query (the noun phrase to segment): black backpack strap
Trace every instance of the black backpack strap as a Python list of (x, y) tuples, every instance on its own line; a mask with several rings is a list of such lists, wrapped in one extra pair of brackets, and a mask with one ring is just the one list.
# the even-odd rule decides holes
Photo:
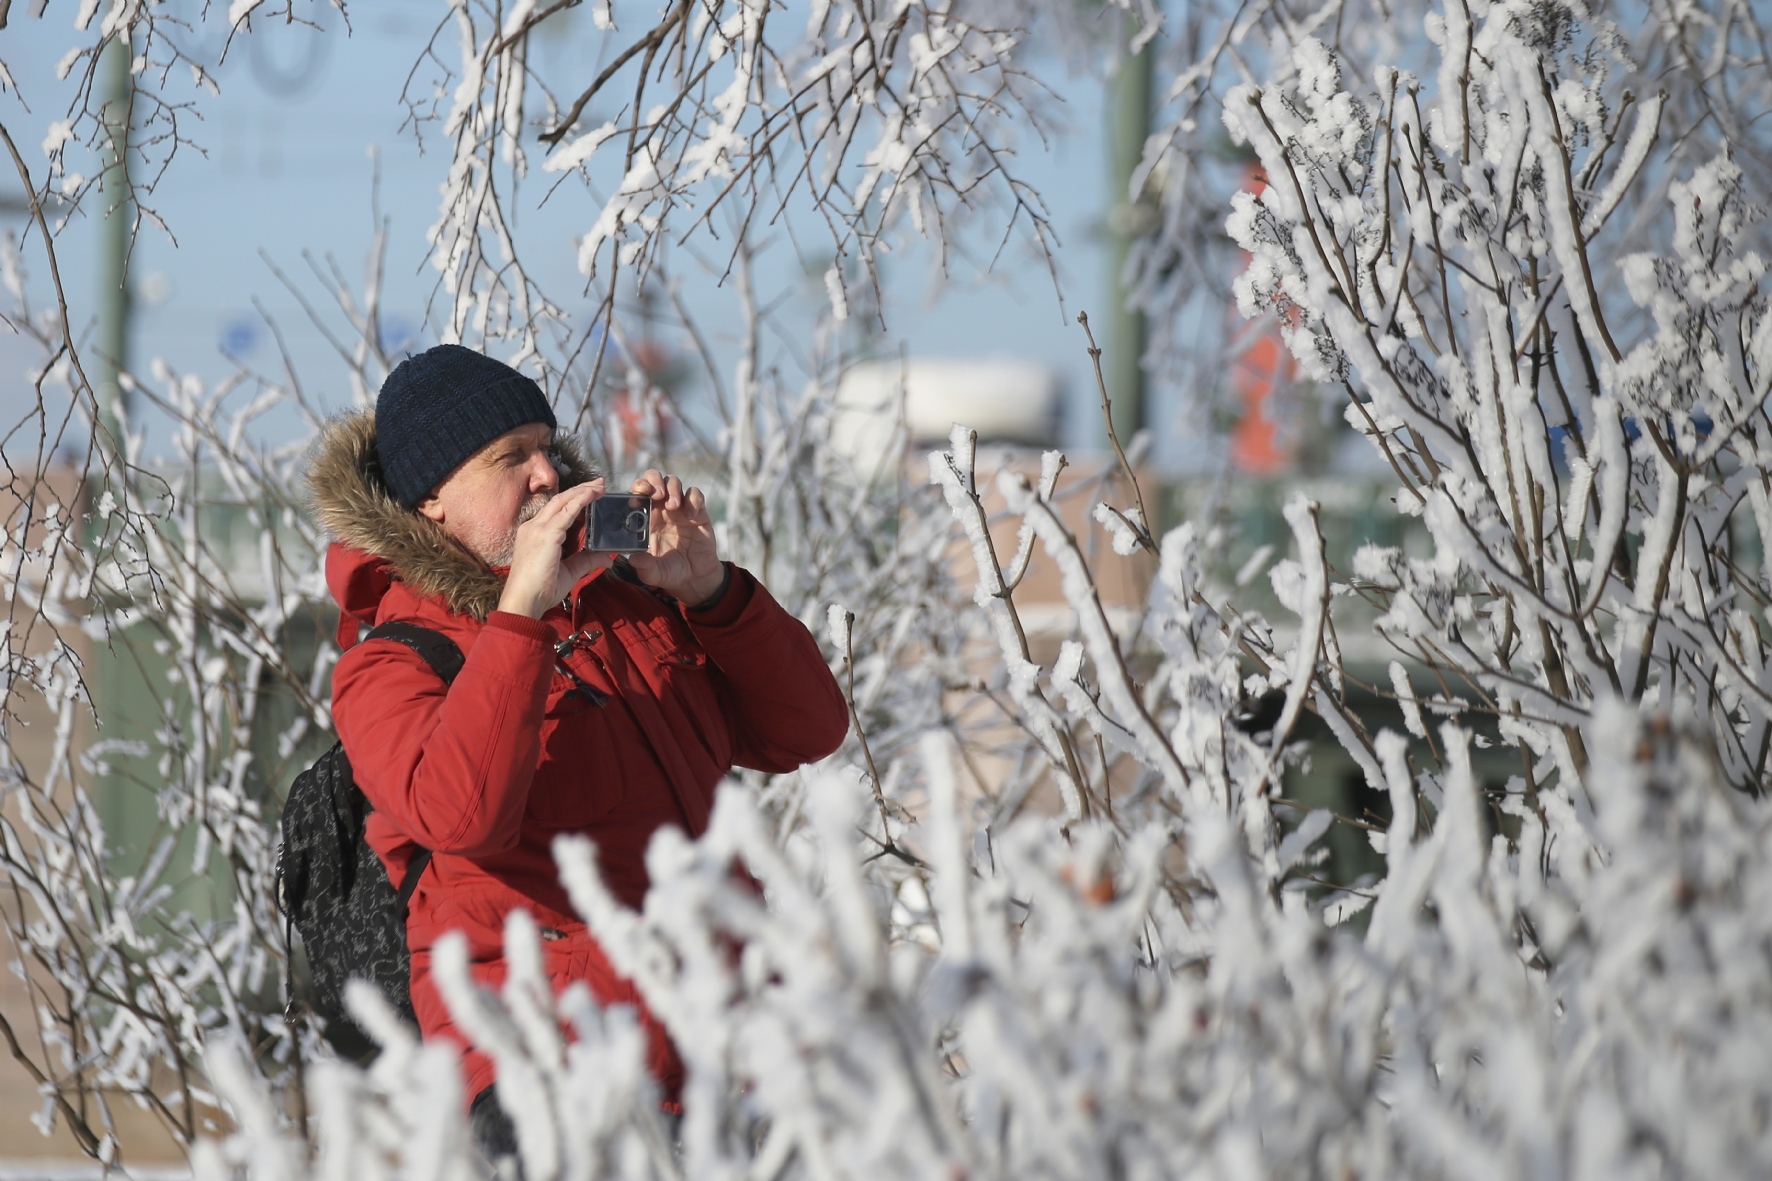
[[(451, 639), (437, 631), (404, 621), (390, 621), (378, 625), (363, 637), (363, 641), (384, 639), (402, 643), (420, 655), (446, 684), (452, 683), (464, 664), (464, 658), (459, 648)], [(402, 914), (406, 913), (410, 899), (433, 855), (431, 850), (419, 848), (410, 861), (397, 894)]]
[(420, 848), (415, 853), (409, 863), (397, 895), (402, 915), (407, 913), (409, 901), (416, 888), (424, 870), (430, 862), (433, 855), (431, 850)]
[(449, 685), (463, 667), (464, 658), (458, 646), (442, 633), (419, 625), (403, 621), (391, 621), (378, 625), (363, 637), (363, 642), (378, 639), (394, 640), (412, 649)]

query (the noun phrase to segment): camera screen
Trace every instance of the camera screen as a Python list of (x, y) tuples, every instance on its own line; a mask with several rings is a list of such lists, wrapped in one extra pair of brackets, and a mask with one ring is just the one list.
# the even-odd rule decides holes
[(629, 553), (648, 550), (651, 503), (648, 498), (636, 496), (607, 496), (591, 504), (587, 549), (596, 552)]

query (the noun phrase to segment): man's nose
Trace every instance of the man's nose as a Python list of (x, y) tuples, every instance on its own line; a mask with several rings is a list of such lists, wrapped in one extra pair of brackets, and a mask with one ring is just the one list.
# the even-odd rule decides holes
[(557, 493), (559, 485), (559, 474), (546, 451), (537, 451), (531, 459), (529, 484), (532, 492)]

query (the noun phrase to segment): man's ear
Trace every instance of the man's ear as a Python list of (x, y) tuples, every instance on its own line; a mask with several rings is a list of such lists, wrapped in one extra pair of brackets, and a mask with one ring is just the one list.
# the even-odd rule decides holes
[(415, 506), (418, 513), (439, 524), (444, 523), (445, 513), (441, 500), (434, 494), (428, 494)]

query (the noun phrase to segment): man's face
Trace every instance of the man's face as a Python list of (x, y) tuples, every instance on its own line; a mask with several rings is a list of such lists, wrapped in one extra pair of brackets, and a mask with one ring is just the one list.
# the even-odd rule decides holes
[(512, 429), (484, 446), (452, 472), (447, 479), (417, 505), (417, 511), (437, 523), (491, 567), (510, 566), (517, 527), (532, 517), (559, 489), (559, 476), (547, 454), (553, 430), (540, 422)]

